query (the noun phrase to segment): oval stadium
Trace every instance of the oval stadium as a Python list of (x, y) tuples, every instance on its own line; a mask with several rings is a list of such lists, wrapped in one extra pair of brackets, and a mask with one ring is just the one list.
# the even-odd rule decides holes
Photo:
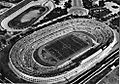
[(120, 3), (116, 0), (0, 0), (0, 83), (8, 83), (12, 84), (16, 83), (39, 84), (119, 84), (119, 35)]
[[(70, 79), (75, 78), (76, 74), (80, 74), (84, 72), (86, 70), (92, 67), (93, 65), (92, 63), (96, 64), (95, 63), (99, 62), (107, 56), (116, 43), (117, 42), (116, 37), (116, 32), (115, 32), (106, 25), (97, 21), (86, 19), (72, 19), (74, 20), (70, 20), (52, 25), (45, 28), (25, 37), (17, 42), (12, 48), (9, 55), (9, 61), (10, 59), (9, 65), (10, 67), (19, 77), (32, 82), (47, 82), (52, 83), (63, 82)], [(92, 52), (90, 53), (88, 55), (88, 52)], [(94, 49), (95, 50), (97, 51), (95, 53)], [(104, 49), (105, 46), (106, 48)]]

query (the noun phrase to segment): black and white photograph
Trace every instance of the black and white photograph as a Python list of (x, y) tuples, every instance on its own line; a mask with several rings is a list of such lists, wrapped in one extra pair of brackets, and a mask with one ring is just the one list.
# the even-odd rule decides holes
[(120, 45), (119, 43), (120, 33), (119, 35), (120, 27), (120, 0), (0, 0), (0, 84), (60, 84), (120, 84), (119, 79), (119, 71), (120, 73), (119, 66), (119, 49)]

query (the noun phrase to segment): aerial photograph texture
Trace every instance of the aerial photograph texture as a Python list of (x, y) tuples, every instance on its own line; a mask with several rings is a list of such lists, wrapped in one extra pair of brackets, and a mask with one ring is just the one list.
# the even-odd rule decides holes
[(119, 43), (120, 33), (119, 35), (120, 27), (120, 0), (0, 0), (0, 84), (120, 84), (119, 79), (119, 71), (120, 73), (119, 66), (119, 49), (120, 45)]

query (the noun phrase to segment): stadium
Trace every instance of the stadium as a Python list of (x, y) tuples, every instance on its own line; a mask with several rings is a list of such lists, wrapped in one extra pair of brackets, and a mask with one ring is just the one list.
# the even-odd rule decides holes
[(33, 83), (44, 84), (104, 84), (118, 84), (119, 80), (119, 34), (120, 4), (118, 0), (0, 0), (0, 83), (30, 83), (35, 84)]
[(117, 42), (116, 32), (111, 29), (110, 27), (103, 23), (94, 20), (86, 19), (73, 19), (71, 20), (67, 20), (63, 22), (54, 24), (33, 33), (23, 38), (17, 42), (15, 44), (12, 48), (10, 52), (9, 57), (10, 62), (9, 63), (9, 67), (14, 71), (17, 76), (27, 81), (39, 83), (63, 83), (76, 77), (76, 75), (81, 74), (87, 70), (91, 68), (97, 63), (98, 63), (104, 59), (109, 53)]

